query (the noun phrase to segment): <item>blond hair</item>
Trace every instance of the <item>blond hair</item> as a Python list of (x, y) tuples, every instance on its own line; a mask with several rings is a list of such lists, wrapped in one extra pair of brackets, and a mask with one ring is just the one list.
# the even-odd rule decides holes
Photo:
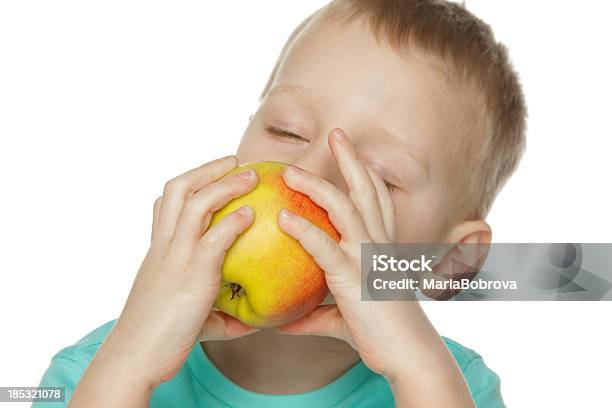
[(416, 47), (433, 55), (443, 62), (446, 72), (462, 87), (467, 104), (478, 104), (473, 110), (479, 114), (474, 120), (480, 130), (463, 144), (455, 156), (455, 162), (461, 166), (458, 170), (463, 182), (455, 184), (461, 189), (456, 210), (465, 219), (482, 219), (486, 217), (496, 196), (515, 170), (525, 150), (527, 109), (519, 79), (509, 59), (506, 47), (496, 40), (490, 26), (469, 12), (463, 5), (441, 0), (335, 0), (305, 19), (292, 33), (284, 46), (261, 96), (266, 95), (273, 81), (280, 64), (294, 40), (315, 17), (347, 22), (360, 18), (365, 18), (375, 36), (384, 39), (392, 48), (401, 51)]

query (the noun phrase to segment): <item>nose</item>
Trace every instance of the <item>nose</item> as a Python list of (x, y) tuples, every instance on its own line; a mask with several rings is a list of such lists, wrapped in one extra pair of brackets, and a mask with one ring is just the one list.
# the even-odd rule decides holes
[(327, 142), (327, 137), (318, 138), (316, 143), (312, 145), (298, 157), (287, 162), (325, 179), (340, 190), (346, 193), (348, 189), (340, 172), (340, 170)]

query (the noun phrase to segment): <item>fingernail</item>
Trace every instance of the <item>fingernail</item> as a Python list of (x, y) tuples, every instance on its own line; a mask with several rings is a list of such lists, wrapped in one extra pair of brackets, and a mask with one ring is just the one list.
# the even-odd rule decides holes
[(244, 206), (240, 208), (235, 212), (238, 214), (238, 215), (248, 217), (246, 216), (250, 216), (252, 212), (252, 210), (250, 206)]
[(299, 174), (299, 170), (294, 166), (289, 165), (286, 169), (285, 171), (287, 175), (292, 176), (298, 175)]
[(238, 178), (239, 177), (243, 179), (249, 179), (253, 178), (255, 174), (253, 170), (252, 169), (248, 169), (250, 170), (247, 170), (238, 174)]
[[(229, 155), (216, 160), (216, 162), (225, 164), (229, 164), (231, 162), (237, 163), (237, 159), (235, 155)], [(204, 166), (208, 163), (205, 163), (201, 165)]]
[(369, 163), (365, 166), (370, 168), (372, 168), (371, 169), (379, 174), (379, 175), (382, 174), (384, 169), (383, 168), (379, 163)]
[(289, 220), (294, 218), (293, 214), (289, 211), (285, 209), (281, 209), (280, 212), (280, 216), (285, 219)]
[(342, 129), (338, 128), (337, 128), (333, 130), (333, 135), (337, 141), (341, 142), (345, 142), (347, 139), (346, 135)]
[(348, 139), (345, 132), (341, 128), (336, 128), (333, 132), (333, 136), (338, 143), (340, 144), (342, 152), (347, 153), (351, 157), (356, 158), (357, 156), (354, 148)]

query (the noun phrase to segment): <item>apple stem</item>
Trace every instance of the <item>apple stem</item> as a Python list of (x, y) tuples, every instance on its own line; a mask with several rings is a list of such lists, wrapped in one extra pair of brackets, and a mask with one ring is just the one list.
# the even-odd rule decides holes
[(240, 285), (236, 283), (229, 283), (228, 286), (231, 289), (232, 293), (230, 300), (233, 300), (235, 296), (241, 297), (240, 296), (245, 294), (244, 290), (241, 285)]

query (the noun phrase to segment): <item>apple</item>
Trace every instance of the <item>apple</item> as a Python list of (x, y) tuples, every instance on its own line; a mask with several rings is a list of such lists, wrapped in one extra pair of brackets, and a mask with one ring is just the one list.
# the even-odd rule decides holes
[(228, 214), (247, 204), (254, 210), (254, 223), (238, 237), (227, 251), (222, 269), (221, 289), (215, 302), (216, 308), (250, 326), (257, 327), (273, 327), (296, 320), (311, 311), (322, 302), (328, 291), (323, 271), (310, 254), (305, 251), (298, 241), (280, 229), (277, 223), (278, 213), (283, 207), (302, 216), (324, 231), (338, 243), (340, 235), (329, 220), (327, 212), (316, 204), (307, 196), (288, 187), (283, 180), (282, 173), (287, 164), (267, 161), (244, 164), (232, 170), (225, 177), (250, 169), (256, 171), (259, 177), (258, 185), (250, 192), (233, 200), (214, 214), (211, 220), (211, 227)]

